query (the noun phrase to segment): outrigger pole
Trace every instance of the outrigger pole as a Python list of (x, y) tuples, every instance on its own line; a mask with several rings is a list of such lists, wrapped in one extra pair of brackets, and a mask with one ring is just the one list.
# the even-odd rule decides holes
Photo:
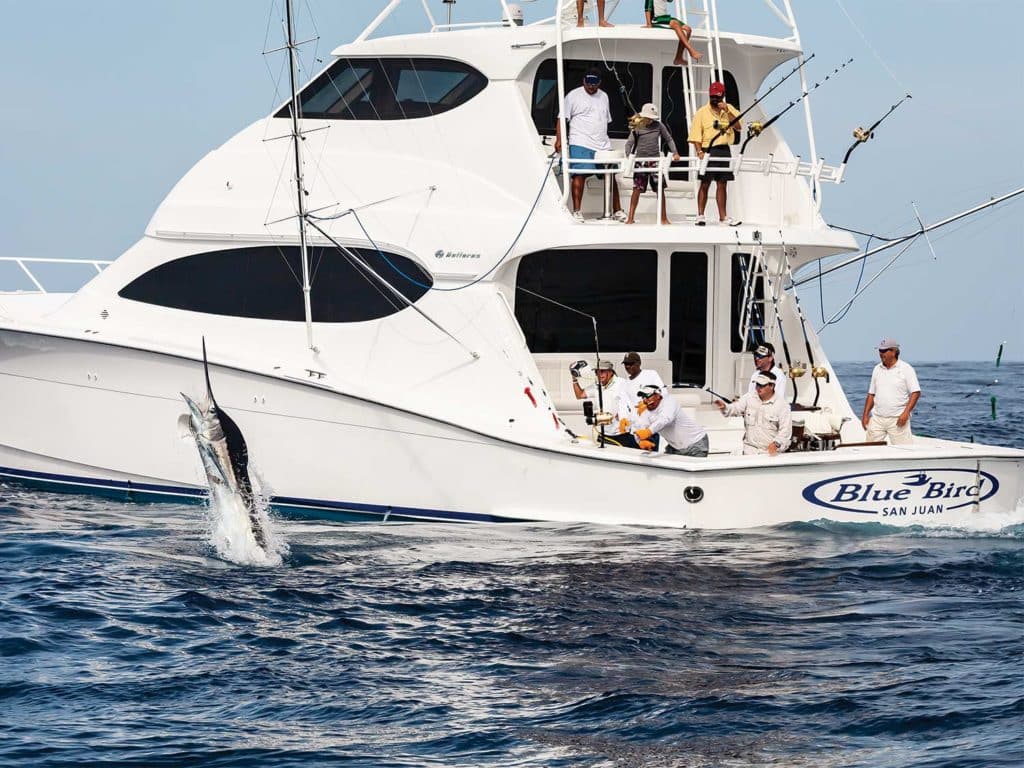
[(947, 218), (929, 226), (923, 227), (909, 234), (894, 239), (870, 250), (833, 265), (805, 278), (793, 281), (792, 286), (798, 287), (807, 283), (850, 265), (855, 264), (871, 256), (899, 245), (920, 235), (942, 227), (980, 211), (998, 204), (1024, 193), (1024, 187), (1019, 187), (1011, 192), (978, 205)]
[(291, 93), (291, 112), (293, 148), (297, 194), (299, 233), (302, 274), (302, 285), (306, 331), (308, 348), (314, 352), (318, 351), (315, 346), (313, 336), (309, 258), (306, 228), (306, 213), (302, 155), (301, 148), (302, 137), (299, 124), (299, 104), (297, 78), (297, 44), (295, 38), (292, 0), (286, 0), (287, 47), (289, 54), (289, 69)]

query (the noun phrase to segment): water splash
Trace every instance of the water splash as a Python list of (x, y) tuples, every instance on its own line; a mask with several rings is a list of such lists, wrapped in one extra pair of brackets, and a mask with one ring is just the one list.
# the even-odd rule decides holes
[(257, 543), (245, 503), (239, 495), (216, 485), (210, 492), (207, 513), (209, 528), (209, 543), (223, 559), (237, 564), (273, 567), (280, 566), (289, 551), (288, 543), (277, 530), (270, 514), (266, 497), (261, 494), (255, 495), (256, 511), (266, 538), (266, 550)]

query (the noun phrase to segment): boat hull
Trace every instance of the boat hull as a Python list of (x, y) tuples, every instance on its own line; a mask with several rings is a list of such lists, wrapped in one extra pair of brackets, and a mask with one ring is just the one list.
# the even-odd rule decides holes
[[(584, 441), (526, 445), (461, 424), (446, 422), (299, 381), (214, 365), (210, 373), (217, 399), (244, 431), (256, 477), (278, 511), (329, 519), (581, 522), (697, 528), (746, 528), (820, 519), (905, 525), (969, 525), (981, 516), (1018, 522), (1024, 512), (1024, 453), (1005, 449), (939, 443), (906, 449), (869, 447), (774, 457), (723, 456), (704, 459), (648, 455), (616, 448), (601, 449)], [(205, 496), (205, 480), (193, 440), (177, 424), (186, 407), (180, 393), (196, 394), (204, 387), (201, 361), (100, 342), (4, 331), (0, 333), (0, 478), (54, 490), (85, 491), (143, 501), (197, 501)]]

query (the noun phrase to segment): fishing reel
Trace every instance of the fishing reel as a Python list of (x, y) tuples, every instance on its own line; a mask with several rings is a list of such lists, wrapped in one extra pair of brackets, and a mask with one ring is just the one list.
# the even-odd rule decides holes
[(756, 137), (760, 135), (764, 128), (763, 122), (753, 121), (748, 124), (748, 138)]
[(804, 363), (800, 361), (794, 361), (791, 365), (787, 374), (789, 378), (793, 379), (804, 376), (806, 372), (806, 368)]
[(589, 426), (610, 426), (613, 420), (613, 414), (605, 412), (595, 412), (593, 401), (585, 400), (583, 403), (583, 410), (585, 422)]
[(811, 371), (812, 377), (817, 378), (824, 378), (828, 383), (830, 380), (830, 372), (823, 366), (813, 366)]
[(866, 130), (862, 127), (858, 127), (853, 132), (853, 136), (859, 144), (865, 142), (873, 137), (873, 132), (869, 130)]

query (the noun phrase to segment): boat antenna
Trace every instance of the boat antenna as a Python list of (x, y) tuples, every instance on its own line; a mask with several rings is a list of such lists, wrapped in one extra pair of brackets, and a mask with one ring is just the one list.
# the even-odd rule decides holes
[(752, 139), (758, 136), (765, 130), (792, 108), (801, 102), (806, 98), (815, 90), (847, 66), (852, 63), (854, 59), (852, 57), (833, 70), (822, 80), (816, 83), (805, 91), (798, 97), (792, 101), (783, 109), (765, 122), (751, 122), (748, 126), (748, 135), (741, 148), (739, 154), (743, 155), (746, 147)]
[(301, 144), (304, 139), (300, 131), (299, 116), (300, 109), (297, 80), (297, 43), (295, 37), (293, 7), (292, 0), (286, 0), (287, 47), (288, 51), (291, 98), (290, 110), (292, 126), (293, 154), (297, 194), (299, 236), (302, 273), (302, 285), (307, 342), (309, 349), (315, 353), (319, 351), (314, 344), (312, 319), (310, 271), (306, 224), (306, 210), (302, 152)]
[(770, 94), (780, 86), (793, 75), (799, 71), (810, 61), (817, 55), (813, 53), (808, 57), (800, 61), (791, 71), (784, 76), (774, 85), (752, 103), (743, 111), (739, 114), (712, 139), (708, 146), (713, 146), (715, 141), (722, 136)]

